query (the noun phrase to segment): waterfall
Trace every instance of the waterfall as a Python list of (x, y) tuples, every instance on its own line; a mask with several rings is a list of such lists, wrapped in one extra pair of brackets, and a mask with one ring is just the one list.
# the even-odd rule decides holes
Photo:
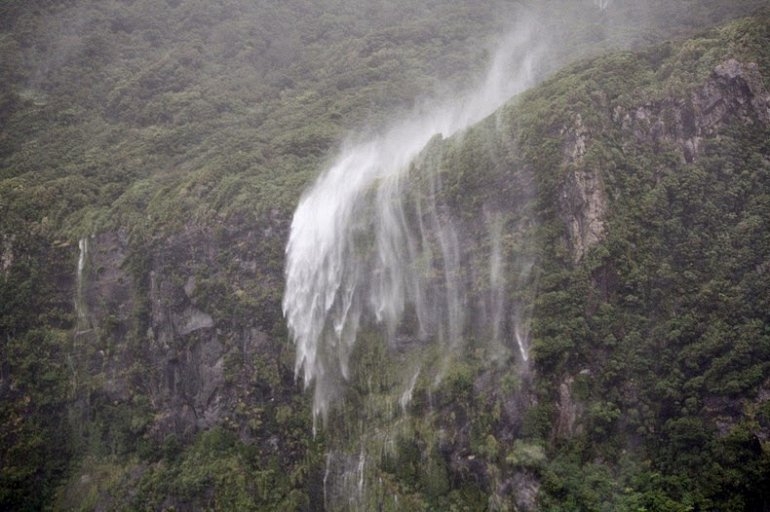
[[(348, 144), (335, 161), (303, 195), (295, 212), (286, 251), (286, 286), (283, 309), (296, 349), (295, 372), (303, 375), (305, 387), (314, 386), (314, 418), (325, 416), (349, 377), (349, 361), (361, 324), (371, 318), (384, 329), (392, 343), (406, 310), (414, 311), (416, 338), (433, 337), (449, 347), (457, 344), (465, 327), (466, 291), (460, 277), (460, 239), (455, 225), (431, 200), (441, 188), (440, 177), (435, 170), (426, 177), (429, 197), (406, 203), (406, 185), (410, 170), (432, 139), (452, 136), (496, 111), (505, 101), (533, 84), (537, 50), (531, 29), (520, 26), (500, 44), (488, 72), (476, 89), (458, 100), (417, 113), (369, 140)], [(494, 242), (490, 273), (496, 308), (503, 308), (503, 284), (498, 227), (493, 229)], [(443, 276), (433, 288), (428, 284), (425, 268), (436, 268)], [(501, 310), (494, 313), (496, 318), (502, 318)]]
[(399, 403), (403, 411), (406, 411), (406, 408), (412, 399), (412, 397), (416, 383), (420, 373), (420, 369), (418, 368), (409, 381), (408, 385), (404, 392), (401, 395), (399, 399)]
[(78, 332), (87, 329), (87, 313), (84, 295), (84, 273), (89, 246), (87, 237), (83, 237), (78, 240), (79, 253), (76, 271), (76, 291), (75, 304)]
[(75, 330), (73, 338), (73, 349), (70, 353), (66, 355), (66, 362), (71, 374), (71, 382), (73, 393), (77, 392), (80, 380), (78, 368), (79, 368), (78, 358), (82, 352), (80, 349), (81, 343), (87, 343), (87, 335), (92, 332), (88, 319), (88, 311), (85, 296), (85, 272), (89, 249), (89, 241), (88, 237), (83, 237), (78, 240), (78, 258), (76, 268), (76, 275), (74, 304), (76, 316), (76, 321)]
[[(398, 502), (378, 477), (378, 463), (397, 452), (398, 439), (411, 439), (415, 434), (409, 408), (420, 391), (420, 407), (431, 407), (431, 393), (452, 370), (452, 357), (461, 356), (470, 338), (484, 345), (489, 362), (517, 359), (524, 370), (528, 367), (533, 255), (528, 252), (533, 227), (531, 177), (526, 169), (511, 168), (515, 143), (505, 133), (511, 127), (498, 116), (487, 119), (506, 101), (534, 84), (539, 57), (544, 54), (543, 33), (522, 24), (500, 43), (486, 74), (474, 89), (450, 102), (427, 107), (367, 139), (349, 141), (333, 162), (303, 194), (295, 212), (286, 249), (285, 290), (283, 310), (296, 349), (295, 372), (313, 392), (313, 433), (320, 417), (330, 430), (323, 482), (323, 501), (328, 510), (364, 511)], [(474, 205), (474, 211), (465, 211), (465, 191), (448, 171), (453, 164), (452, 148), (473, 148), (490, 161), (488, 175), (506, 174), (502, 186)], [(366, 355), (375, 375), (351, 361), (357, 346)], [(476, 164), (472, 155), (466, 169), (476, 173)], [(329, 413), (335, 404), (339, 408), (330, 426)], [(485, 119), (483, 128), (467, 129)], [(477, 130), (489, 130), (480, 137)]]

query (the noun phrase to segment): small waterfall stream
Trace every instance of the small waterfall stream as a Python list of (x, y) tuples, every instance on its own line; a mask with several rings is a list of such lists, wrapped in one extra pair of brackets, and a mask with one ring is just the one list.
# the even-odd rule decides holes
[(84, 274), (89, 247), (88, 237), (84, 237), (79, 239), (78, 243), (79, 251), (76, 273), (76, 290), (75, 305), (77, 320), (77, 328), (78, 332), (88, 329), (87, 322), (87, 313), (84, 294)]

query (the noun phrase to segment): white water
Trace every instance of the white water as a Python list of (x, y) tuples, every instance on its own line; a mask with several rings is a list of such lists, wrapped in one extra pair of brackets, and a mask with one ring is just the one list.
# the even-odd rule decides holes
[[(487, 117), (507, 100), (532, 85), (537, 53), (531, 31), (520, 26), (501, 45), (485, 78), (474, 91), (453, 102), (419, 113), (371, 139), (349, 145), (303, 196), (294, 215), (287, 249), (286, 282), (283, 310), (297, 349), (295, 368), (297, 375), (302, 371), (305, 387), (314, 384), (314, 417), (324, 416), (349, 375), (348, 362), (361, 324), (370, 318), (382, 325), (392, 341), (406, 308), (413, 308), (418, 322), (416, 337), (433, 336), (450, 347), (459, 342), (465, 323), (465, 291), (460, 278), (460, 249), (457, 231), (450, 221), (437, 214), (435, 204), (415, 204), (417, 221), (408, 222), (405, 212), (403, 182), (410, 166), (435, 135), (450, 136)], [(492, 232), (495, 239), (490, 263), (495, 299), (495, 336), (499, 336), (503, 302), (503, 265), (500, 255), (499, 232)], [(436, 268), (443, 272), (442, 297), (427, 290), (425, 268)], [(427, 176), (431, 189), (439, 189), (441, 185), (437, 176)], [(440, 254), (432, 254), (430, 239), (435, 241)]]
[[(523, 303), (517, 303), (512, 309), (512, 319), (511, 323), (514, 327), (514, 336), (522, 358), (525, 362), (529, 360), (530, 340), (530, 334), (531, 304), (525, 302)], [(516, 280), (515, 285), (518, 289), (526, 285), (524, 284), (529, 280), (533, 265), (532, 260), (524, 260), (521, 264)], [(538, 287), (535, 283), (534, 288)]]
[(79, 239), (78, 243), (79, 249), (79, 254), (76, 272), (76, 294), (75, 303), (78, 325), (78, 330), (86, 329), (87, 313), (83, 293), (84, 283), (83, 278), (89, 246), (87, 236)]
[(416, 386), (417, 380), (420, 374), (420, 368), (414, 373), (409, 382), (407, 387), (399, 399), (399, 404), (403, 412), (405, 412), (408, 405), (411, 402), (415, 386)]
[(80, 239), (78, 243), (79, 249), (79, 254), (76, 274), (78, 287), (82, 282), (82, 277), (85, 266), (86, 257), (88, 250), (88, 238), (85, 237)]
[(324, 510), (366, 510), (366, 485), (367, 455), (362, 446), (357, 454), (351, 454), (331, 452), (327, 453), (323, 481)]

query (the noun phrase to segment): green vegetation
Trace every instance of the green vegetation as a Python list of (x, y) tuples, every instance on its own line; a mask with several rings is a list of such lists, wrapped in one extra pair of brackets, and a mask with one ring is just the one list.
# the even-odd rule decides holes
[[(358, 505), (386, 510), (525, 510), (530, 489), (540, 510), (764, 510), (770, 502), (770, 280), (770, 234), (770, 125), (741, 103), (717, 125), (697, 132), (697, 149), (682, 149), (695, 135), (696, 99), (718, 65), (731, 58), (756, 65), (756, 75), (770, 88), (770, 23), (766, 10), (719, 28), (706, 28), (762, 5), (760, 1), (638, 2), (618, 0), (604, 13), (576, 2), (362, 2), (347, 0), (264, 2), (34, 0), (0, 5), (0, 400), (0, 509), (263, 510), (323, 510), (328, 453), (348, 457), (356, 468), (360, 452), (369, 455), (363, 476), (372, 491)], [(490, 44), (518, 9), (559, 14), (542, 19), (541, 31), (559, 31), (563, 45), (551, 49), (541, 75), (585, 55), (460, 137), (433, 141), (411, 177), (413, 195), (427, 194), (419, 165), (440, 167), (443, 186), (436, 199), (471, 233), (488, 206), (504, 212), (502, 250), (534, 262), (530, 279), (508, 299), (532, 305), (532, 368), (523, 372), (512, 347), (493, 356), (486, 339), (468, 339), (458, 353), (445, 354), (428, 345), (415, 355), (388, 348), (380, 333), (367, 329), (355, 349), (345, 398), (314, 437), (309, 395), (295, 382), (293, 355), (280, 312), (284, 247), (293, 208), (303, 189), (349, 133), (379, 129), (425, 97), (469, 86), (488, 61)], [(603, 239), (576, 259), (561, 194), (579, 171), (596, 173), (607, 199)], [(565, 139), (578, 118), (589, 137), (579, 161), (565, 160)], [(83, 283), (75, 282), (79, 239), (93, 235)], [(430, 361), (415, 378), (411, 402), (398, 403), (418, 361)], [(486, 261), (488, 243), (479, 240), (467, 258)], [(664, 127), (639, 121), (638, 110)], [(603, 54), (618, 46), (635, 50)]]
[[(258, 3), (254, 2), (48, 2), (4, 3), (1, 10), (0, 159), (0, 311), (2, 424), (0, 509), (40, 509), (50, 502), (67, 469), (71, 475), (55, 501), (57, 508), (130, 507), (179, 507), (293, 510), (316, 506), (308, 496), (320, 496), (321, 444), (312, 440), (308, 399), (293, 382), (293, 363), (280, 312), (286, 222), (303, 187), (318, 170), (326, 153), (354, 128), (382, 124), (385, 114), (404, 110), (449, 79), (455, 84), (466, 82), (484, 66), (486, 38), (496, 27), (493, 6), (443, 5), (439, 10), (402, 1), (370, 6), (348, 1)], [(211, 431), (196, 433), (167, 425), (162, 417), (183, 407), (167, 400), (191, 400), (202, 377), (184, 370), (155, 348), (165, 326), (156, 324), (158, 301), (171, 312), (191, 303), (216, 319), (217, 345), (225, 348), (219, 433), (228, 443), (208, 443)], [(74, 302), (78, 238), (104, 232), (118, 232), (117, 240), (93, 238), (95, 252), (86, 268), (86, 289), (111, 290), (113, 297), (85, 297), (89, 325), (76, 326)], [(174, 339), (174, 352), (197, 354), (205, 338)], [(172, 292), (193, 281), (190, 300)], [(170, 371), (182, 371), (166, 385)]]
[[(541, 186), (541, 211), (544, 251), (534, 325), (536, 367), (541, 375), (572, 376), (571, 396), (583, 409), (581, 425), (556, 445), (543, 472), (543, 508), (550, 510), (638, 509), (651, 510), (761, 510), (767, 504), (769, 450), (754, 411), (765, 399), (770, 351), (766, 303), (767, 281), (761, 275), (770, 247), (756, 221), (767, 216), (768, 124), (755, 121), (757, 115), (728, 110), (718, 134), (703, 128), (697, 157), (688, 156), (683, 139), (690, 136), (676, 128), (675, 112), (689, 110), (717, 65), (730, 58), (766, 65), (767, 51), (758, 51), (752, 37), (768, 42), (767, 19), (739, 22), (677, 45), (666, 45), (646, 51), (641, 59), (621, 55), (569, 68), (519, 103), (524, 111), (541, 101), (549, 104), (547, 112), (570, 113), (523, 126), (523, 133), (551, 134), (579, 114), (592, 140), (579, 167), (601, 173), (608, 199), (605, 240), (575, 265), (564, 252), (565, 232), (549, 214), (555, 203), (550, 187), (558, 188), (572, 168), (551, 166), (559, 172)], [(633, 135), (617, 113), (642, 107), (658, 113), (664, 127), (660, 134), (638, 127)], [(560, 401), (560, 388), (565, 380), (537, 380), (539, 402)], [(542, 150), (532, 145), (532, 157), (541, 158)], [(574, 97), (559, 109), (553, 102)], [(760, 88), (769, 68), (761, 68)]]
[[(701, 105), (715, 103), (715, 95), (733, 94), (737, 86), (714, 70), (732, 58), (748, 64), (739, 80), (764, 95), (762, 82), (767, 80), (768, 16), (746, 19), (680, 43), (659, 45), (640, 54), (616, 54), (571, 66), (509, 105), (495, 118), (449, 140), (433, 140), (421, 165), (441, 169), (442, 190), (437, 197), (461, 231), (464, 222), (483, 223), (478, 219), (482, 205), (507, 204), (510, 249), (517, 237), (536, 240), (537, 296), (533, 316), (534, 377), (530, 382), (512, 360), (502, 369), (480, 356), (484, 344), (468, 340), (464, 351), (446, 358), (446, 368), (423, 368), (407, 417), (388, 415), (401, 390), (385, 385), (348, 401), (328, 436), (364, 444), (366, 454), (385, 453), (373, 481), (385, 482), (386, 496), (399, 495), (402, 510), (509, 510), (526, 487), (500, 492), (504, 485), (537, 475), (539, 510), (764, 510), (770, 482), (767, 407), (770, 342), (767, 297), (770, 295), (764, 275), (770, 245), (760, 219), (767, 218), (770, 138), (764, 103), (756, 110), (741, 107), (744, 101), (717, 95), (717, 100), (731, 105), (711, 118)], [(597, 172), (607, 201), (603, 240), (577, 260), (565, 216), (580, 215), (558, 198), (575, 185), (571, 172)], [(588, 136), (584, 155), (565, 162), (565, 131), (578, 119)], [(382, 363), (353, 365), (370, 382), (393, 377), (397, 370)], [(362, 344), (357, 350), (377, 350), (374, 361), (393, 356), (381, 350), (385, 342)], [(417, 196), (423, 192), (426, 167), (412, 171)], [(528, 234), (515, 217), (535, 217), (540, 223)], [(528, 199), (518, 186), (533, 178), (537, 195)], [(364, 418), (362, 431), (340, 435), (344, 426)], [(379, 415), (358, 413), (359, 404), (375, 404)], [(398, 440), (387, 450), (373, 432)], [(517, 408), (523, 394), (537, 404)], [(687, 139), (700, 133), (695, 154)], [(387, 499), (369, 503), (369, 508), (388, 505)], [(411, 359), (436, 361), (413, 353)]]

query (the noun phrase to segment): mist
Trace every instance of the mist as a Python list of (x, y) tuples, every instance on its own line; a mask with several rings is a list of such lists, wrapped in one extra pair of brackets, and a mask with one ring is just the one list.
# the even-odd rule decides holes
[[(456, 344), (467, 323), (461, 306), (469, 295), (455, 276), (459, 275), (458, 237), (452, 222), (431, 227), (437, 231), (446, 280), (439, 310), (426, 304), (426, 281), (413, 271), (413, 261), (434, 260), (434, 255), (420, 253), (427, 245), (424, 224), (408, 225), (405, 200), (409, 169), (434, 137), (449, 138), (489, 115), (507, 101), (573, 60), (611, 48), (632, 47), (659, 37), (654, 28), (664, 23), (665, 10), (654, 3), (602, 0), (578, 2), (555, 1), (538, 4), (525, 4), (510, 15), (512, 22), (503, 36), (498, 36), (486, 72), (468, 90), (451, 93), (443, 89), (436, 97), (415, 99), (417, 107), (401, 119), (374, 130), (364, 130), (370, 137), (350, 137), (334, 160), (303, 195), (294, 215), (286, 251), (286, 289), (282, 307), (297, 350), (295, 371), (307, 387), (314, 386), (314, 415), (325, 416), (348, 376), (348, 361), (363, 321), (372, 317), (392, 338), (406, 308), (415, 308), (419, 323), (415, 338), (431, 332), (450, 346)], [(526, 362), (528, 321), (520, 307), (503, 313), (498, 299), (494, 318), (513, 317), (510, 336)], [(375, 242), (371, 253), (358, 247), (356, 240), (371, 230)], [(499, 280), (501, 262), (499, 256), (490, 261), (492, 280)], [(422, 205), (421, 214), (435, 217), (436, 204)], [(501, 284), (494, 285), (502, 298)], [(704, 15), (694, 8), (692, 16)], [(516, 265), (531, 267), (532, 261)], [(493, 230), (490, 243), (496, 244)]]
[[(767, 148), (767, 0), (504, 0), (415, 2), (411, 0), (33, 0), (3, 2), (0, 11), (0, 297), (0, 429), (0, 509), (144, 509), (356, 510), (545, 509), (571, 499), (579, 509), (639, 509), (669, 502), (697, 508), (767, 504), (767, 313)], [(762, 7), (761, 15), (721, 25)]]
[[(440, 311), (429, 311), (425, 277), (415, 274), (413, 261), (433, 259), (430, 255), (419, 253), (427, 248), (423, 223), (410, 226), (405, 216), (404, 185), (410, 166), (431, 139), (452, 136), (491, 114), (506, 101), (535, 83), (537, 67), (548, 43), (536, 31), (535, 20), (523, 16), (499, 42), (487, 71), (474, 88), (440, 104), (424, 101), (418, 110), (405, 119), (394, 123), (381, 134), (369, 140), (348, 142), (335, 161), (303, 196), (295, 213), (287, 247), (286, 290), (283, 305), (289, 328), (297, 346), (296, 372), (303, 375), (305, 386), (315, 385), (315, 414), (325, 416), (341, 382), (348, 377), (348, 359), (354, 346), (362, 318), (371, 317), (384, 326), (392, 339), (406, 307), (414, 307), (420, 322), (416, 338), (427, 332), (440, 332), (449, 346), (458, 344), (465, 323), (461, 306), (467, 293), (454, 276), (459, 275), (459, 250), (456, 229), (450, 224), (436, 226), (446, 279)], [(356, 245), (356, 236), (372, 228), (375, 241), (373, 260)], [(436, 219), (435, 205), (422, 205), (423, 214)], [(500, 258), (492, 263), (493, 280), (500, 278)]]

